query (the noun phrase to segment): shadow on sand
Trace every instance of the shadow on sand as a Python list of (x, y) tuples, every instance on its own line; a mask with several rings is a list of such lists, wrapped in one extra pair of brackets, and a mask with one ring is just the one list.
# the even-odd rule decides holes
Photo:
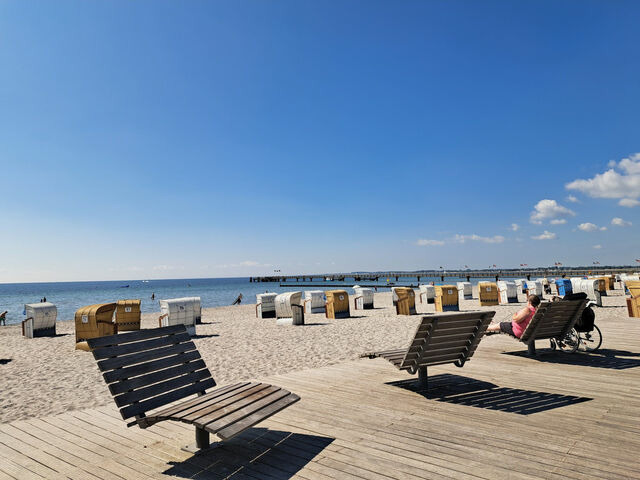
[(593, 400), (591, 398), (503, 387), (491, 383), (453, 374), (441, 374), (429, 377), (428, 390), (420, 387), (417, 381), (412, 379), (408, 380), (389, 382), (388, 384), (415, 392), (430, 400), (469, 406), (524, 415), (528, 415)]
[(251, 428), (240, 435), (212, 449), (200, 452), (182, 462), (169, 462), (172, 466), (163, 474), (186, 478), (251, 478), (288, 479), (292, 477), (326, 448), (335, 439), (328, 437), (301, 434), (260, 428)]

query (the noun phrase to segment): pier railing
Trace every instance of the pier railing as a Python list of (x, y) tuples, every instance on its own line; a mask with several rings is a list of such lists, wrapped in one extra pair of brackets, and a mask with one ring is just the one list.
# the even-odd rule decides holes
[(249, 277), (251, 282), (311, 282), (315, 281), (338, 282), (352, 281), (357, 282), (372, 281), (376, 282), (390, 280), (397, 281), (401, 278), (415, 278), (419, 283), (422, 278), (439, 278), (443, 281), (447, 278), (469, 279), (474, 278), (520, 278), (557, 277), (561, 278), (576, 276), (601, 276), (637, 272), (640, 267), (626, 266), (628, 267), (546, 267), (527, 269), (494, 269), (472, 270), (426, 270), (409, 272), (405, 271), (369, 272), (311, 274), (264, 276)]

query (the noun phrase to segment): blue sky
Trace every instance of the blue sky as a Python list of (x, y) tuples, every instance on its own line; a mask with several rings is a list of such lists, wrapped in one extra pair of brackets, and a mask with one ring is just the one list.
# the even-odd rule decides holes
[(630, 264), (640, 257), (637, 240), (640, 227), (640, 52), (637, 40), (639, 2), (575, 1), (487, 2), (470, 1), (291, 1), (0, 2), (0, 161), (2, 184), (0, 207), (0, 278), (2, 282), (260, 275), (279, 269), (284, 273), (500, 266), (603, 263)]

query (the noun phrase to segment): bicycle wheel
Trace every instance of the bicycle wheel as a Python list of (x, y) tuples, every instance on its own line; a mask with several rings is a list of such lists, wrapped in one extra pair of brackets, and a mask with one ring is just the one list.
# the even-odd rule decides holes
[(598, 327), (594, 324), (594, 329), (590, 332), (580, 333), (580, 339), (581, 349), (588, 352), (592, 352), (597, 350), (601, 346), (602, 342), (602, 336), (601, 332)]
[(574, 353), (578, 349), (580, 342), (580, 338), (578, 334), (575, 329), (572, 329), (564, 338), (560, 340), (556, 340), (557, 345), (562, 352), (569, 353)]

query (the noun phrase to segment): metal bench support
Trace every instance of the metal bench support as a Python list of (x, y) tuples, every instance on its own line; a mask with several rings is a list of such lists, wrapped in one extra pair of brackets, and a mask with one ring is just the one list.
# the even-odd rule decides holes
[(427, 368), (426, 366), (422, 366), (418, 368), (418, 386), (422, 389), (427, 389), (428, 387), (428, 377)]
[(535, 340), (533, 339), (528, 342), (528, 355), (531, 356), (536, 356)]
[(221, 445), (221, 442), (214, 442), (212, 445), (210, 442), (210, 433), (202, 428), (196, 427), (195, 430), (195, 444), (191, 444), (186, 446), (182, 448), (182, 450), (191, 453), (196, 453), (202, 450), (205, 450), (215, 448)]

